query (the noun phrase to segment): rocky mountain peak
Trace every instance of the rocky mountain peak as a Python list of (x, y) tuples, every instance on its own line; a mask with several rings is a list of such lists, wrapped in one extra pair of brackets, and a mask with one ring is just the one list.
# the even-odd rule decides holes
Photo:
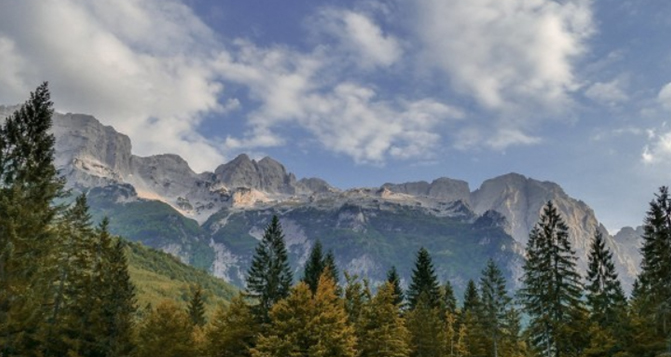
[(215, 171), (216, 179), (231, 189), (241, 187), (252, 188), (264, 192), (274, 193), (293, 194), (296, 192), (296, 179), (294, 175), (288, 173), (283, 165), (270, 157), (266, 157), (258, 161), (250, 159), (246, 154), (241, 154), (231, 161), (218, 167)]
[(464, 202), (469, 202), (470, 190), (467, 182), (449, 178), (443, 177), (435, 180), (430, 183), (424, 181), (410, 182), (398, 184), (385, 183), (382, 187), (396, 193), (400, 193), (415, 196), (422, 196), (434, 199), (448, 202), (460, 200)]

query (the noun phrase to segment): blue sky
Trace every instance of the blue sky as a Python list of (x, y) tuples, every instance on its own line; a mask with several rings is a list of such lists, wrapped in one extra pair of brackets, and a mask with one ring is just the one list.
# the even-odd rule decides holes
[(625, 225), (639, 225), (656, 189), (671, 182), (671, 96), (671, 1), (579, 0), (364, 0), (354, 1), (188, 0), (0, 1), (0, 104), (21, 103), (41, 81), (49, 80), (57, 110), (91, 114), (132, 138), (134, 154), (147, 155), (170, 152), (184, 156), (196, 171), (212, 170), (243, 151), (255, 157), (271, 155), (299, 177), (320, 177), (341, 188), (450, 177), (466, 180), (474, 190), (485, 179), (510, 172), (559, 183), (569, 194), (588, 203), (611, 232)]

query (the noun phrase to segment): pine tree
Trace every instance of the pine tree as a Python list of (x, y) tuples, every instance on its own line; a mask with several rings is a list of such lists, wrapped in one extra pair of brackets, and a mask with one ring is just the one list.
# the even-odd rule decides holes
[(22, 354), (29, 355), (40, 349), (41, 329), (48, 315), (47, 307), (51, 292), (53, 265), (49, 260), (55, 241), (54, 232), (50, 227), (62, 208), (53, 204), (54, 199), (63, 195), (64, 180), (58, 177), (54, 162), (54, 137), (49, 132), (53, 110), (47, 83), (43, 83), (30, 95), (30, 99), (0, 125), (0, 354), (7, 355)]
[(346, 272), (344, 273), (346, 282), (344, 296), (345, 311), (347, 312), (349, 322), (353, 325), (357, 326), (361, 317), (363, 311), (366, 305), (369, 304), (372, 296), (367, 280), (361, 281), (357, 275), (350, 275)]
[(462, 336), (464, 345), (468, 352), (468, 355), (475, 356), (481, 356), (485, 354), (487, 347), (484, 322), (482, 301), (475, 283), (472, 279), (468, 281), (463, 300), (463, 306), (458, 320), (460, 330), (463, 330)]
[(357, 354), (355, 350), (356, 344), (356, 340), (354, 327), (348, 322), (348, 318), (343, 301), (339, 298), (336, 285), (332, 278), (333, 275), (327, 267), (320, 278), (317, 291), (314, 297), (314, 316), (312, 320), (312, 325), (310, 329), (312, 338), (316, 340), (308, 349), (309, 356), (314, 357), (353, 357)]
[(193, 290), (193, 294), (188, 306), (188, 313), (190, 318), (193, 325), (201, 327), (205, 325), (205, 303), (203, 297), (203, 293), (201, 285), (197, 285)]
[(548, 357), (553, 356), (574, 355), (581, 348), (575, 338), (583, 326), (580, 326), (583, 309), (581, 302), (581, 293), (582, 289), (576, 269), (576, 259), (568, 238), (568, 228), (552, 203), (548, 202), (544, 208), (538, 224), (531, 231), (527, 245), (527, 260), (524, 266), (523, 287), (518, 293), (525, 310), (530, 317), (529, 330), (532, 343)]
[(387, 282), (379, 288), (377, 293), (370, 303), (366, 305), (363, 311), (361, 321), (357, 329), (359, 338), (359, 352), (361, 357), (408, 357), (410, 353), (409, 342), (409, 332), (405, 326), (403, 319), (400, 316), (399, 304), (395, 301), (397, 297), (394, 287), (391, 283)]
[(482, 273), (480, 282), (481, 292), (481, 306), (484, 331), (490, 341), (491, 350), (494, 357), (499, 357), (499, 352), (500, 342), (504, 334), (506, 327), (505, 325), (506, 315), (510, 306), (511, 300), (507, 293), (506, 286), (506, 281), (501, 271), (491, 258)]
[(387, 273), (387, 282), (392, 284), (394, 291), (394, 303), (400, 307), (404, 300), (404, 295), (403, 290), (400, 283), (400, 278), (397, 271), (395, 266), (392, 266), (390, 270)]
[(288, 262), (288, 258), (281, 226), (277, 216), (273, 216), (271, 222), (265, 231), (262, 239), (256, 249), (248, 274), (246, 292), (248, 296), (254, 299), (258, 302), (253, 311), (258, 318), (263, 322), (269, 322), (269, 312), (271, 307), (278, 301), (288, 296), (293, 278)]
[(590, 309), (591, 320), (597, 323), (603, 327), (610, 326), (616, 322), (612, 320), (615, 317), (618, 310), (623, 310), (626, 306), (626, 299), (615, 269), (611, 252), (605, 246), (605, 242), (601, 233), (597, 232), (594, 237), (589, 253), (586, 290), (587, 304)]
[(141, 357), (153, 357), (157, 356), (168, 357), (174, 357), (191, 356), (196, 355), (196, 351), (195, 342), (193, 336), (193, 326), (187, 313), (171, 301), (162, 301), (149, 315), (140, 327), (138, 333), (138, 347), (136, 356)]
[(354, 357), (356, 340), (353, 327), (349, 324), (342, 300), (336, 295), (336, 287), (330, 276), (330, 272), (325, 271), (320, 278), (317, 291), (313, 296), (307, 285), (302, 282), (293, 288), (289, 297), (275, 304), (270, 313), (271, 326), (266, 333), (260, 336), (256, 347), (250, 351), (253, 357), (274, 357), (297, 356), (320, 357)]
[(251, 312), (244, 300), (242, 296), (236, 296), (227, 307), (221, 306), (216, 312), (210, 323), (205, 330), (205, 346), (203, 350), (204, 357), (246, 357), (251, 356), (250, 349), (254, 346), (257, 332), (260, 332), (260, 328), (255, 321)]
[(416, 299), (416, 303), (413, 309), (406, 314), (406, 324), (411, 336), (411, 357), (438, 357), (443, 356), (444, 347), (443, 336), (444, 338), (442, 319), (439, 308), (432, 305), (427, 292), (423, 291)]
[[(324, 268), (329, 270), (331, 279), (335, 284), (338, 288), (339, 280), (339, 276), (340, 274), (336, 263), (334, 254), (332, 250), (329, 250), (326, 255), (324, 259)], [(341, 294), (340, 289), (336, 289), (339, 296)]]
[(450, 282), (451, 281), (446, 281), (445, 286), (444, 284), (442, 293), (443, 299), (443, 306), (444, 310), (454, 315), (457, 309), (457, 303), (456, 298), (454, 294), (454, 290)]
[(123, 240), (119, 239), (112, 241), (109, 236), (107, 219), (104, 219), (98, 229), (98, 235), (103, 243), (103, 262), (100, 268), (98, 286), (101, 313), (98, 337), (101, 351), (106, 351), (102, 356), (127, 356), (135, 349), (135, 343), (133, 336), (135, 328), (135, 314), (137, 310), (136, 289), (131, 280), (126, 255), (126, 246)]
[(319, 278), (324, 269), (324, 259), (321, 242), (317, 240), (311, 249), (310, 254), (304, 268), (304, 273), (302, 281), (306, 283), (310, 288), (314, 295), (316, 291)]
[(651, 353), (656, 351), (661, 352), (666, 348), (666, 352), (671, 354), (671, 258), (671, 208), (671, 198), (667, 187), (661, 187), (655, 199), (651, 203), (645, 219), (643, 239), (641, 269), (638, 279), (640, 284), (639, 289), (641, 300), (640, 304), (642, 317), (649, 320), (655, 328), (653, 332), (658, 342), (652, 349)]
[(422, 293), (425, 293), (428, 304), (432, 308), (440, 306), (440, 302), (441, 296), (438, 281), (429, 252), (424, 248), (420, 248), (417, 254), (411, 282), (407, 294), (410, 309), (414, 309), (417, 304), (419, 297)]

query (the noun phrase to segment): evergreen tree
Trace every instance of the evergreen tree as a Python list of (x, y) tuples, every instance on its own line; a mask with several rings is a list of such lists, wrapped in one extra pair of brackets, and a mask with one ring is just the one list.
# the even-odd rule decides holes
[[(326, 255), (324, 259), (324, 268), (330, 272), (331, 281), (332, 279), (335, 284), (338, 288), (339, 280), (339, 271), (337, 266), (335, 262), (335, 257), (333, 251), (329, 250)], [(341, 294), (340, 289), (336, 289), (339, 296)]]
[(428, 304), (432, 308), (440, 306), (441, 295), (437, 277), (435, 271), (431, 258), (428, 252), (425, 248), (420, 248), (417, 254), (411, 282), (407, 294), (410, 309), (414, 309), (417, 304), (419, 297), (422, 293), (425, 293)]
[(654, 327), (653, 333), (657, 342), (651, 349), (650, 353), (661, 352), (666, 348), (666, 352), (671, 354), (671, 258), (671, 209), (671, 200), (667, 187), (661, 187), (656, 197), (651, 203), (645, 219), (643, 239), (641, 269), (638, 279), (640, 285), (637, 292), (641, 300), (639, 304), (641, 317), (648, 320)]
[(488, 345), (486, 341), (482, 302), (477, 288), (475, 283), (472, 279), (468, 281), (463, 300), (463, 307), (458, 321), (460, 330), (462, 331), (462, 342), (467, 351), (469, 356), (480, 356), (484, 355)]
[(586, 291), (587, 304), (590, 309), (591, 320), (597, 323), (602, 327), (612, 326), (615, 322), (612, 319), (617, 316), (616, 311), (625, 309), (626, 305), (626, 299), (615, 269), (611, 252), (605, 246), (605, 242), (601, 233), (597, 231), (592, 242), (588, 258), (588, 265)]
[(500, 342), (504, 334), (505, 330), (506, 315), (510, 307), (511, 299), (507, 294), (506, 285), (506, 281), (501, 271), (491, 258), (482, 273), (480, 282), (481, 292), (481, 306), (484, 331), (489, 339), (492, 353), (488, 355), (499, 357), (499, 352)]
[(58, 177), (54, 162), (54, 136), (48, 132), (51, 126), (53, 110), (47, 83), (43, 83), (18, 110), (0, 124), (0, 355), (30, 355), (39, 350), (40, 331), (48, 315), (48, 300), (51, 296), (53, 265), (50, 261), (51, 252), (55, 245), (55, 236), (51, 226), (61, 207), (52, 205), (54, 199), (63, 195), (64, 180)]
[(358, 325), (360, 319), (364, 308), (371, 301), (371, 292), (367, 280), (361, 281), (357, 275), (350, 275), (346, 272), (344, 273), (346, 282), (344, 296), (345, 311), (347, 312), (349, 322), (353, 325)]
[(359, 356), (364, 357), (408, 357), (410, 353), (409, 342), (409, 332), (405, 326), (403, 319), (400, 317), (399, 304), (395, 301), (397, 297), (394, 286), (391, 283), (387, 282), (379, 288), (377, 293), (370, 303), (366, 305), (363, 311), (361, 321), (357, 329), (359, 338)]
[(270, 313), (271, 325), (267, 332), (259, 337), (257, 346), (250, 351), (253, 357), (275, 357), (296, 356), (319, 357), (354, 357), (356, 340), (353, 327), (349, 324), (343, 303), (336, 293), (336, 287), (327, 269), (322, 275), (318, 284), (317, 292), (313, 295), (306, 284), (302, 282), (293, 288), (289, 297), (275, 304)]
[(481, 306), (481, 302), (477, 287), (475, 283), (472, 279), (469, 279), (466, 289), (464, 293), (463, 303), (463, 307), (462, 312), (470, 311), (475, 314), (479, 313), (479, 310)]
[(197, 285), (193, 290), (193, 294), (188, 306), (188, 313), (192, 323), (196, 326), (200, 326), (201, 327), (205, 325), (205, 303), (203, 299), (203, 293), (201, 285)]
[(450, 282), (451, 281), (446, 281), (445, 286), (444, 284), (442, 293), (443, 299), (443, 308), (448, 312), (454, 315), (457, 309), (457, 303), (456, 298), (454, 294), (454, 290)]
[(406, 322), (411, 338), (411, 357), (438, 357), (443, 356), (444, 348), (444, 329), (439, 308), (432, 305), (427, 292), (423, 291), (416, 299), (415, 307), (406, 314)]
[(134, 352), (135, 344), (133, 336), (135, 328), (135, 314), (137, 310), (136, 289), (130, 277), (124, 241), (120, 239), (112, 240), (108, 231), (108, 220), (104, 218), (98, 229), (98, 235), (101, 242), (103, 259), (97, 274), (96, 288), (100, 306), (98, 308), (100, 315), (97, 320), (98, 326), (96, 335), (99, 346), (98, 350), (103, 352), (99, 356), (126, 356)]
[(277, 216), (273, 216), (271, 222), (265, 231), (262, 239), (256, 249), (248, 274), (246, 292), (248, 296), (254, 299), (258, 302), (254, 309), (255, 315), (263, 322), (269, 322), (269, 311), (273, 304), (282, 299), (288, 297), (293, 277), (289, 266), (287, 252), (285, 247), (284, 238), (279, 220)]
[(394, 290), (394, 304), (401, 306), (404, 300), (404, 295), (402, 287), (401, 289), (400, 279), (395, 266), (392, 266), (390, 270), (387, 273), (387, 282), (391, 284)]
[(314, 295), (315, 291), (316, 292), (319, 279), (324, 269), (324, 259), (321, 242), (317, 240), (311, 249), (310, 254), (304, 268), (304, 275), (302, 281), (306, 283), (310, 288)]
[(170, 301), (164, 301), (153, 310), (140, 327), (138, 333), (138, 342), (137, 357), (153, 357), (157, 356), (168, 357), (174, 357), (193, 356), (197, 353), (193, 336), (193, 326), (189, 317), (185, 311), (181, 309), (174, 303)]
[(583, 308), (581, 302), (581, 286), (576, 268), (575, 257), (568, 238), (568, 228), (552, 203), (548, 202), (544, 208), (538, 224), (531, 231), (527, 245), (527, 260), (524, 266), (523, 287), (518, 294), (526, 312), (530, 317), (529, 328), (532, 344), (543, 351), (544, 356), (561, 356), (577, 354), (581, 347), (575, 339), (581, 328), (580, 324)]
[(206, 357), (247, 357), (251, 356), (250, 350), (254, 345), (256, 335), (260, 330), (242, 296), (236, 296), (227, 307), (220, 306), (205, 331), (205, 346), (202, 354)]

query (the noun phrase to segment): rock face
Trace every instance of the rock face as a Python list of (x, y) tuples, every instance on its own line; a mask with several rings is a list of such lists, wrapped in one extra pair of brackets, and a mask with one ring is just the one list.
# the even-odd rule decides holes
[[(441, 177), (431, 182), (387, 183), (378, 188), (359, 188), (340, 191), (318, 177), (298, 180), (283, 165), (269, 157), (256, 161), (243, 154), (209, 172), (195, 173), (180, 156), (169, 154), (141, 157), (133, 155), (129, 138), (90, 116), (78, 114), (55, 114), (53, 132), (56, 138), (56, 164), (68, 181), (69, 186), (83, 191), (96, 189), (96, 214), (116, 214), (126, 218), (117, 224), (126, 236), (174, 253), (184, 260), (206, 268), (218, 275), (240, 283), (251, 254), (270, 211), (292, 226), (286, 235), (299, 265), (316, 238), (327, 242), (347, 259), (339, 264), (362, 273), (382, 276), (386, 264), (398, 264), (400, 259), (412, 262), (415, 244), (431, 246), (433, 239), (444, 243), (435, 247), (437, 254), (451, 255), (460, 246), (472, 246), (464, 241), (452, 246), (454, 237), (470, 239), (487, 247), (486, 252), (502, 251), (509, 252), (498, 256), (512, 277), (519, 277), (524, 246), (543, 206), (552, 199), (570, 228), (571, 242), (579, 257), (580, 266), (584, 268), (590, 242), (596, 230), (602, 232), (615, 255), (618, 268), (626, 286), (630, 285), (638, 270), (640, 229), (625, 228), (614, 237), (609, 236), (588, 205), (567, 195), (557, 183), (539, 181), (513, 173), (487, 180), (473, 193), (465, 181)], [(467, 231), (444, 236), (439, 229), (451, 230), (455, 225)], [(0, 116), (8, 116), (16, 107), (0, 107)], [(464, 279), (468, 275), (459, 275), (448, 269), (443, 276)], [(478, 266), (472, 272), (476, 276), (482, 267)], [(339, 245), (350, 246), (354, 251), (343, 249)], [(396, 241), (391, 247), (385, 237)], [(472, 235), (473, 230), (481, 233), (477, 238)], [(426, 232), (422, 225), (435, 228)], [(513, 239), (501, 238), (506, 233)]]

